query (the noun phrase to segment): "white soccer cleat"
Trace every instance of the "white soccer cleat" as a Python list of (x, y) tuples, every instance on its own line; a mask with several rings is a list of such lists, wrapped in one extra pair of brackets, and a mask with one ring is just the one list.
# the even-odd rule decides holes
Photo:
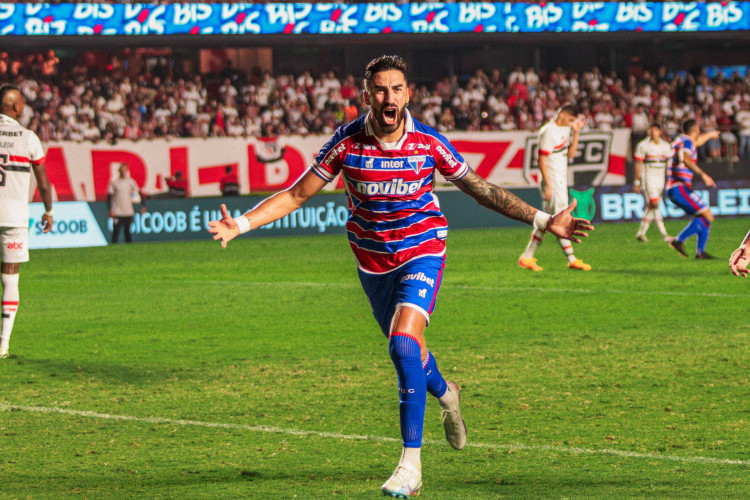
[(0, 359), (3, 359), (8, 358), (9, 354), (9, 352), (7, 348), (2, 348), (4, 349), (0, 349)]
[(461, 414), (460, 405), (460, 387), (455, 383), (451, 381), (446, 381), (448, 388), (447, 390), (454, 393), (455, 397), (451, 403), (444, 405), (441, 401), (442, 411), (442, 420), (447, 441), (454, 449), (461, 450), (465, 445), (467, 441), (467, 431), (466, 426)]
[(665, 235), (663, 237), (663, 241), (668, 243), (674, 240), (674, 238), (673, 236)]
[(384, 495), (396, 498), (406, 499), (412, 496), (418, 496), (422, 485), (422, 480), (421, 465), (418, 469), (414, 469), (406, 465), (398, 465), (393, 475), (382, 485), (382, 491)]

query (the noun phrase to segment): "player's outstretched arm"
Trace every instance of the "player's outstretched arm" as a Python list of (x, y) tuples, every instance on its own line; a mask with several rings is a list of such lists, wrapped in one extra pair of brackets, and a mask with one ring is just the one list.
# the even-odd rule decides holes
[(236, 219), (230, 216), (224, 204), (220, 206), (222, 219), (209, 222), (209, 233), (213, 234), (213, 240), (221, 240), (223, 249), (227, 243), (242, 233), (258, 228), (282, 218), (297, 209), (327, 183), (309, 169), (288, 189), (277, 193), (265, 199), (248, 212)]
[(741, 276), (746, 277), (750, 272), (747, 268), (748, 261), (750, 261), (750, 232), (748, 232), (740, 247), (733, 252), (729, 260), (729, 265), (732, 272), (735, 276)]
[(528, 224), (532, 223), (535, 215), (538, 210), (523, 201), (508, 190), (488, 182), (477, 174), (471, 167), (468, 173), (460, 179), (453, 182), (459, 189), (473, 198), (481, 205), (508, 217)]
[[(454, 183), (458, 188), (476, 200), (479, 204), (508, 217), (529, 224), (534, 224), (538, 210), (525, 202), (508, 190), (488, 182), (477, 174), (471, 167), (468, 173)], [(594, 230), (587, 220), (574, 218), (570, 215), (576, 204), (575, 199), (572, 205), (555, 216), (549, 218), (545, 228), (557, 236), (576, 242), (580, 242), (578, 236), (587, 237), (586, 230)]]
[(694, 143), (696, 148), (703, 146), (708, 140), (714, 139), (718, 139), (720, 136), (720, 131), (716, 130), (714, 131), (706, 132), (699, 135), (696, 139)]
[(715, 187), (716, 185), (713, 179), (697, 165), (697, 163), (689, 157), (684, 157), (683, 162), (685, 166), (696, 174), (700, 176), (707, 187)]

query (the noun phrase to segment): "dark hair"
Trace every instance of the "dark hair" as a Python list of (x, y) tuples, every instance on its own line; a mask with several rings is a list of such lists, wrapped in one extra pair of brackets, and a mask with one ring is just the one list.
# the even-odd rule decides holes
[(374, 75), (379, 72), (390, 70), (397, 70), (402, 72), (406, 81), (407, 79), (407, 64), (405, 60), (399, 56), (395, 55), (383, 55), (369, 62), (366, 67), (364, 77), (366, 86), (372, 82)]
[(6, 96), (9, 92), (13, 91), (17, 91), (20, 92), (19, 88), (13, 85), (9, 84), (5, 84), (0, 87), (0, 104), (1, 106)]
[(682, 130), (684, 134), (689, 134), (690, 132), (697, 123), (695, 119), (689, 119), (684, 122), (683, 123)]
[(560, 112), (565, 112), (573, 116), (577, 116), (578, 114), (578, 110), (577, 106), (573, 103), (566, 103), (560, 108)]
[(659, 130), (661, 130), (661, 125), (657, 122), (653, 122), (650, 124), (650, 128), (655, 128)]

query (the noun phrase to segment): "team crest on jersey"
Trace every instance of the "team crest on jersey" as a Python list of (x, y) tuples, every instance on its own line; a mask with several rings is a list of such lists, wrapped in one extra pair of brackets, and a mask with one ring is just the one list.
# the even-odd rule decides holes
[(412, 156), (408, 158), (409, 164), (413, 170), (418, 174), (426, 162), (426, 156), (422, 155), (417, 156)]
[(365, 168), (368, 169), (372, 169), (374, 166), (374, 158), (370, 158), (365, 161)]

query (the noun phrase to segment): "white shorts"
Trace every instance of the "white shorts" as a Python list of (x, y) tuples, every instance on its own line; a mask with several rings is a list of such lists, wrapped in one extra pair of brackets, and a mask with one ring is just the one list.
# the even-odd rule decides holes
[(553, 215), (568, 207), (569, 203), (569, 194), (566, 186), (554, 185), (551, 188), (551, 197), (549, 201), (544, 203), (544, 211)]
[(644, 179), (643, 193), (649, 201), (658, 201), (662, 196), (665, 185), (665, 178), (664, 171), (660, 169), (651, 172), (647, 169)]
[(29, 239), (28, 228), (22, 227), (0, 227), (0, 245), (2, 245), (2, 252), (0, 260), (3, 263), (20, 263), (29, 261), (29, 249), (28, 251)]

